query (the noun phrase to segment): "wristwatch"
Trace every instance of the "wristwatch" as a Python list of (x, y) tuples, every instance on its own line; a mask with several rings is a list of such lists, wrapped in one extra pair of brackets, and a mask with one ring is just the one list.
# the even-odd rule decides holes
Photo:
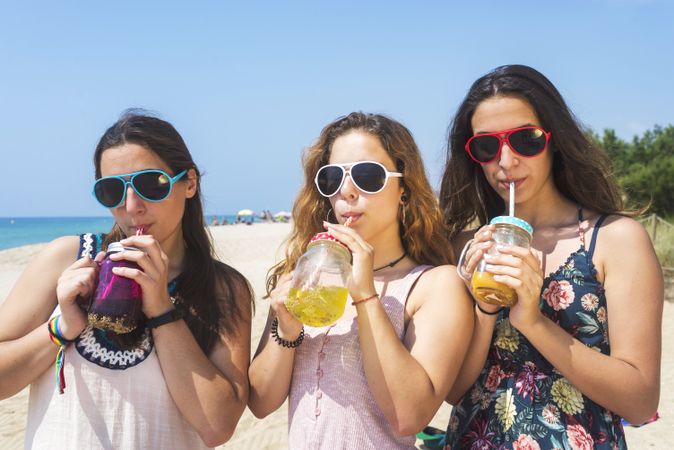
[(153, 318), (149, 319), (146, 326), (150, 329), (156, 328), (165, 324), (179, 320), (183, 318), (183, 314), (180, 310), (176, 309), (172, 309), (167, 312)]

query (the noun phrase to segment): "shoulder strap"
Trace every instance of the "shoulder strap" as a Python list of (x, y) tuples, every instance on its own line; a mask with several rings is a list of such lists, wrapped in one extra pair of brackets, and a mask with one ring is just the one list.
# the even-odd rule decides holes
[(608, 216), (609, 215), (603, 214), (605, 215), (601, 215), (595, 224), (594, 229), (591, 240), (590, 246), (588, 252), (588, 256), (591, 260), (595, 247), (596, 241), (600, 226), (601, 226), (603, 222)]
[(427, 265), (420, 265), (415, 268), (410, 274), (413, 278), (412, 282), (407, 290), (406, 295), (404, 302), (406, 304), (408, 299), (410, 295), (414, 289), (420, 277), (427, 271), (433, 268), (435, 266)]
[(78, 259), (82, 258), (87, 256), (93, 259), (100, 250), (102, 242), (103, 236), (102, 234), (85, 233), (80, 235), (80, 243), (78, 253)]
[(582, 227), (583, 219), (582, 207), (579, 205), (577, 206), (578, 218), (578, 233), (582, 248), (584, 249), (585, 247), (585, 234)]

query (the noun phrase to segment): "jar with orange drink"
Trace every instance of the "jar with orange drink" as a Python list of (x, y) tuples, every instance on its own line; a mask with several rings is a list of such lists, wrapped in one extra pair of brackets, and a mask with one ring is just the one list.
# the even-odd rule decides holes
[(499, 247), (505, 245), (517, 246), (528, 249), (532, 241), (533, 228), (525, 221), (516, 217), (508, 216), (498, 216), (490, 221), (490, 225), (495, 225), (495, 229), (492, 234), (492, 239), (494, 243), (480, 260), (471, 279), (471, 290), (474, 297), (478, 300), (488, 303), (501, 306), (511, 306), (517, 302), (517, 295), (515, 290), (504, 284), (494, 280), (494, 275), (486, 270), (486, 266), (489, 262), (490, 257), (498, 255)]

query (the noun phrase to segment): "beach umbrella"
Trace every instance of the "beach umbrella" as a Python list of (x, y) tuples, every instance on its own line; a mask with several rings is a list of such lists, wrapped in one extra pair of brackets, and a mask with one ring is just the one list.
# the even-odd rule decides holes
[(276, 218), (280, 218), (282, 217), (284, 218), (288, 218), (288, 219), (292, 217), (292, 215), (290, 212), (286, 211), (280, 211), (274, 214), (275, 219)]
[(237, 215), (240, 216), (250, 216), (254, 215), (254, 212), (250, 209), (243, 209), (239, 211), (238, 211)]

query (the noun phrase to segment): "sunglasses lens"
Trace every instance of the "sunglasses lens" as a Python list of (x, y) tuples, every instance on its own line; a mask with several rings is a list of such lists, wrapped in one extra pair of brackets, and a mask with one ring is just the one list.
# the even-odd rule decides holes
[(477, 135), (471, 139), (469, 146), (470, 152), (474, 159), (483, 163), (491, 161), (497, 154), (501, 143), (497, 137), (487, 135), (483, 136)]
[(368, 193), (376, 193), (383, 189), (386, 182), (386, 171), (383, 166), (369, 162), (353, 164), (350, 173), (353, 181), (357, 186), (361, 190)]
[(119, 178), (104, 178), (96, 181), (94, 187), (95, 196), (100, 203), (106, 207), (110, 208), (114, 207), (120, 203), (123, 197), (125, 185)]
[(329, 197), (335, 194), (341, 185), (344, 174), (343, 170), (339, 167), (335, 166), (324, 166), (319, 171), (317, 175), (317, 186), (320, 193), (324, 196)]
[(171, 187), (171, 183), (168, 175), (160, 171), (147, 171), (134, 176), (132, 183), (137, 193), (148, 200), (155, 201), (159, 201), (165, 199), (169, 194)]
[(545, 149), (547, 139), (543, 131), (537, 128), (532, 127), (512, 132), (508, 138), (510, 145), (519, 153), (525, 156), (533, 156), (538, 154)]

